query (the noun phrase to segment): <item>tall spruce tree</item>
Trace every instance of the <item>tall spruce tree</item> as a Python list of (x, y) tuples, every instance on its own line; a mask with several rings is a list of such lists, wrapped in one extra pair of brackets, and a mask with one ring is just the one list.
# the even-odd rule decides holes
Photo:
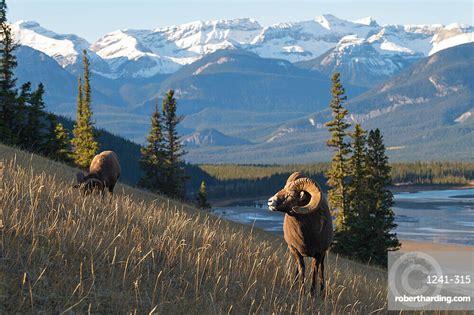
[(141, 148), (141, 158), (139, 162), (144, 174), (138, 185), (156, 193), (164, 193), (165, 191), (164, 186), (166, 178), (165, 177), (165, 169), (166, 165), (165, 160), (166, 156), (164, 144), (164, 139), (162, 131), (162, 119), (161, 117), (157, 98), (156, 102), (156, 106), (151, 118), (151, 126), (149, 134), (147, 138), (147, 142), (146, 146)]
[(15, 114), (17, 110), (17, 92), (15, 88), (16, 84), (16, 80), (14, 76), (14, 69), (17, 65), (17, 61), (14, 52), (17, 47), (13, 39), (11, 28), (7, 21), (6, 15), (7, 11), (6, 0), (0, 0), (0, 141), (10, 144), (15, 144), (19, 142), (15, 134)]
[(163, 101), (163, 130), (165, 154), (165, 178), (164, 193), (170, 197), (179, 198), (184, 198), (185, 194), (185, 180), (184, 163), (181, 158), (185, 153), (180, 142), (180, 140), (177, 129), (177, 125), (182, 121), (183, 117), (177, 115), (177, 103), (174, 97), (174, 91), (170, 90), (166, 95)]
[(56, 160), (68, 163), (72, 162), (71, 144), (68, 131), (64, 127), (61, 123), (57, 122), (57, 117), (53, 114), (48, 114), (48, 120), (49, 126), (47, 140), (45, 146), (44, 153), (49, 157)]
[(370, 210), (368, 201), (370, 197), (369, 187), (367, 184), (367, 178), (368, 174), (367, 163), (366, 133), (362, 128), (360, 124), (356, 124), (354, 132), (351, 134), (352, 140), (351, 144), (352, 150), (352, 155), (349, 161), (350, 167), (349, 176), (350, 180), (347, 186), (347, 205), (343, 227), (336, 232), (335, 237), (334, 251), (345, 255), (349, 255), (360, 260), (366, 259), (367, 250), (366, 246), (367, 242), (367, 227), (371, 225)]
[(346, 142), (345, 138), (348, 134), (347, 129), (351, 126), (346, 120), (348, 112), (343, 106), (346, 99), (345, 91), (340, 81), (340, 74), (337, 72), (332, 75), (332, 98), (330, 103), (330, 107), (332, 111), (333, 119), (326, 124), (332, 137), (326, 142), (328, 146), (334, 148), (334, 153), (330, 167), (326, 174), (327, 183), (330, 188), (328, 192), (328, 201), (330, 206), (333, 211), (337, 211), (336, 222), (336, 230), (343, 229), (344, 215), (347, 206), (346, 202), (348, 167), (348, 155), (350, 152), (350, 145)]
[(77, 88), (76, 108), (76, 118), (82, 117), (83, 99), (83, 88), (82, 79), (79, 75), (78, 79)]
[(207, 191), (206, 186), (204, 180), (201, 183), (197, 198), (197, 205), (199, 209), (203, 210), (207, 210), (211, 208), (211, 206), (207, 199)]
[(30, 150), (39, 152), (43, 151), (46, 144), (47, 139), (45, 139), (46, 134), (45, 130), (46, 126), (45, 122), (46, 120), (45, 105), (43, 99), (44, 91), (44, 87), (42, 83), (40, 83), (36, 91), (31, 94), (30, 105), (27, 111), (27, 123), (25, 127), (25, 131), (28, 145)]
[(84, 72), (83, 77), (84, 81), (81, 85), (81, 79), (78, 80), (77, 114), (76, 121), (73, 132), (74, 137), (72, 141), (74, 158), (76, 165), (83, 168), (87, 168), (90, 164), (98, 149), (98, 144), (95, 138), (94, 129), (92, 120), (91, 99), (91, 92), (89, 62), (85, 49), (83, 52), (83, 70)]
[(391, 208), (394, 204), (393, 199), (393, 195), (388, 188), (391, 183), (390, 171), (391, 171), (386, 154), (382, 136), (379, 129), (370, 130), (367, 142), (368, 146), (367, 153), (367, 168), (368, 172), (367, 181), (367, 185), (370, 189), (371, 198), (368, 199), (371, 225), (366, 227), (368, 254), (372, 261), (379, 264), (386, 264), (387, 251), (392, 250), (397, 250), (400, 244), (396, 235), (392, 230), (397, 226), (394, 222), (394, 213)]
[(28, 127), (28, 112), (31, 105), (32, 92), (31, 91), (31, 82), (27, 82), (22, 85), (20, 89), (20, 93), (17, 99), (17, 109), (15, 115), (14, 125), (13, 130), (16, 136), (18, 144), (25, 148), (25, 144), (28, 144), (28, 135), (27, 131)]

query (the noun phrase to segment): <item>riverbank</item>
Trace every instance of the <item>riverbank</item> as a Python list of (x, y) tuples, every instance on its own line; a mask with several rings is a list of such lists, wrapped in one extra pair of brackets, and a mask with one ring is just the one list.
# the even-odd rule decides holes
[(240, 198), (226, 199), (221, 199), (223, 200), (217, 199), (212, 199), (209, 201), (213, 207), (217, 207), (238, 206), (246, 206), (255, 205), (256, 200), (266, 200), (270, 198), (272, 196), (261, 196), (259, 197)]
[[(424, 191), (439, 190), (460, 190), (465, 189), (474, 188), (474, 181), (470, 181), (468, 184), (458, 185), (416, 185), (406, 184), (408, 185), (401, 184), (395, 185), (388, 188), (394, 193), (398, 193), (407, 192), (412, 193)], [(243, 198), (221, 199), (211, 199), (210, 202), (213, 207), (241, 206), (245, 206), (254, 205), (256, 200), (267, 200), (270, 196), (259, 196), (255, 197)]]
[(417, 192), (421, 191), (440, 190), (458, 190), (465, 189), (474, 188), (474, 181), (471, 181), (467, 184), (457, 184), (449, 185), (445, 184), (435, 185), (431, 184), (427, 185), (397, 184), (389, 188), (392, 192), (396, 193), (405, 192)]
[(402, 245), (400, 250), (403, 252), (420, 251), (474, 251), (474, 246), (467, 245), (453, 244), (443, 244), (427, 242), (416, 241), (410, 240), (399, 240)]

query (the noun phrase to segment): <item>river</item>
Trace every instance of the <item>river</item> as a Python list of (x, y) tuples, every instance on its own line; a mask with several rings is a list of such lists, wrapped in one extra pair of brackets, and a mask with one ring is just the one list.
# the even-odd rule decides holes
[[(439, 190), (394, 193), (395, 204), (393, 208), (395, 214), (395, 220), (398, 225), (396, 229), (399, 239), (449, 244), (474, 245), (474, 189)], [(240, 206), (217, 207), (213, 209), (215, 214), (225, 219), (255, 226), (264, 230), (277, 233), (282, 233), (283, 225), (283, 214), (269, 211), (266, 205), (266, 201), (256, 201), (254, 205)]]

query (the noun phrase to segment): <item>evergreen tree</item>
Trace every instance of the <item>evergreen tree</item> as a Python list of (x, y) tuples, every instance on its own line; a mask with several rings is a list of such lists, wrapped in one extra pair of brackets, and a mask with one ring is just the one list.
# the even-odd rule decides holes
[(0, 0), (0, 141), (10, 144), (16, 144), (18, 141), (14, 133), (16, 123), (15, 120), (15, 114), (17, 110), (17, 93), (15, 89), (16, 81), (14, 77), (14, 69), (17, 65), (16, 56), (15, 58), (14, 52), (17, 46), (13, 40), (11, 28), (7, 22), (6, 13), (7, 9), (6, 0)]
[(7, 10), (6, 0), (0, 0), (0, 23), (2, 24), (7, 22), (6, 14)]
[(84, 48), (83, 53), (83, 106), (83, 114), (84, 114), (89, 110), (90, 112), (91, 104), (91, 95), (90, 74), (90, 64), (89, 60), (87, 56), (87, 52)]
[(83, 86), (81, 83), (81, 79), (78, 80), (77, 114), (76, 121), (73, 132), (74, 137), (72, 141), (73, 147), (73, 153), (75, 162), (79, 167), (86, 168), (89, 166), (98, 149), (98, 144), (95, 137), (92, 119), (91, 100), (90, 72), (88, 67), (90, 66), (86, 51), (84, 50), (83, 60), (84, 80)]
[(44, 87), (42, 83), (40, 83), (37, 90), (32, 93), (30, 100), (30, 105), (27, 110), (27, 122), (25, 128), (26, 141), (24, 143), (30, 150), (39, 152), (44, 151), (44, 147), (46, 143), (47, 139), (45, 139), (46, 134), (45, 131), (46, 126), (45, 123), (46, 118), (45, 109), (45, 105), (43, 99), (44, 91)]
[(198, 194), (197, 201), (197, 205), (199, 209), (203, 210), (207, 210), (211, 208), (211, 206), (208, 202), (207, 199), (207, 195), (206, 186), (204, 181), (202, 181), (200, 187)]
[(25, 147), (25, 144), (28, 144), (28, 136), (27, 132), (28, 122), (28, 112), (31, 105), (32, 92), (31, 91), (31, 83), (27, 82), (21, 86), (20, 93), (17, 99), (17, 109), (15, 115), (13, 130), (19, 144)]
[(371, 219), (369, 213), (370, 208), (368, 202), (370, 194), (369, 187), (367, 184), (368, 171), (366, 163), (367, 157), (366, 140), (366, 133), (362, 128), (360, 124), (357, 124), (354, 131), (351, 136), (352, 140), (351, 145), (353, 153), (349, 161), (350, 167), (350, 171), (349, 176), (350, 180), (347, 186), (347, 204), (344, 222), (342, 228), (336, 232), (335, 237), (334, 251), (341, 254), (350, 255), (361, 260), (365, 259), (367, 239), (367, 227), (371, 225)]
[(141, 148), (141, 154), (142, 156), (139, 162), (144, 174), (139, 183), (140, 186), (146, 188), (151, 191), (157, 193), (164, 193), (165, 167), (165, 151), (163, 134), (161, 128), (162, 121), (159, 108), (158, 107), (158, 101), (157, 99), (156, 107), (151, 119), (151, 126), (149, 134), (147, 138), (147, 143), (145, 147)]
[(351, 126), (346, 120), (348, 112), (343, 106), (345, 99), (346, 101), (345, 91), (340, 81), (340, 74), (336, 72), (332, 77), (332, 99), (330, 103), (330, 107), (334, 118), (326, 124), (331, 135), (331, 139), (327, 140), (327, 145), (335, 150), (330, 167), (326, 174), (328, 178), (327, 183), (330, 188), (328, 192), (328, 201), (330, 206), (333, 211), (337, 211), (336, 222), (336, 230), (341, 229), (344, 223), (344, 213), (346, 210), (346, 198), (348, 167), (348, 158), (347, 156), (350, 152), (350, 145), (344, 140), (348, 134), (347, 129)]
[(182, 121), (183, 117), (177, 115), (177, 103), (174, 97), (174, 91), (170, 89), (163, 101), (163, 130), (165, 154), (165, 183), (163, 191), (168, 196), (176, 198), (184, 198), (185, 194), (185, 181), (184, 164), (181, 158), (185, 153), (182, 147), (177, 130), (177, 125)]
[(61, 161), (68, 163), (72, 162), (70, 141), (69, 134), (62, 124), (57, 122), (56, 116), (52, 114), (48, 115), (49, 126), (48, 135), (48, 139), (46, 143), (44, 153), (49, 157), (56, 160)]
[[(82, 78), (78, 76), (77, 100), (76, 98), (76, 118), (82, 117), (83, 99), (83, 91)], [(77, 120), (76, 121), (77, 123)]]
[(368, 226), (366, 231), (369, 255), (374, 262), (380, 264), (386, 264), (387, 250), (397, 250), (400, 245), (396, 234), (391, 231), (397, 226), (394, 222), (394, 214), (391, 208), (394, 204), (393, 199), (393, 195), (388, 188), (391, 183), (390, 171), (391, 169), (388, 163), (388, 158), (385, 153), (385, 148), (382, 136), (378, 128), (375, 131), (371, 130), (367, 141), (368, 146), (367, 153), (367, 168), (368, 172), (367, 181), (367, 187), (370, 187), (370, 192), (371, 196), (368, 200), (370, 212), (370, 226)]

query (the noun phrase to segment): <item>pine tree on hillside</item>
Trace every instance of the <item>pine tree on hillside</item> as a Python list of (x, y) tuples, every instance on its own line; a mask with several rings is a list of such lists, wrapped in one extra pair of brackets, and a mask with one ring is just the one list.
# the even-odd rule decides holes
[(7, 6), (5, 0), (0, 0), (0, 141), (9, 144), (15, 144), (19, 141), (15, 136), (14, 132), (15, 124), (15, 114), (17, 110), (17, 91), (15, 90), (16, 80), (14, 77), (14, 69), (17, 65), (16, 56), (15, 58), (14, 52), (17, 46), (14, 42), (10, 25), (7, 22), (6, 16)]
[(349, 161), (350, 167), (350, 171), (349, 176), (350, 180), (347, 186), (347, 204), (343, 228), (338, 230), (335, 235), (335, 242), (333, 250), (341, 254), (350, 255), (361, 260), (365, 259), (367, 239), (366, 229), (371, 225), (371, 219), (369, 213), (369, 206), (368, 201), (370, 197), (370, 189), (367, 183), (368, 170), (366, 163), (367, 159), (366, 138), (366, 133), (362, 128), (360, 124), (356, 124), (354, 132), (351, 134), (352, 140), (351, 144), (352, 150), (352, 155)]
[[(80, 77), (78, 77), (78, 86), (77, 90), (76, 107), (76, 118), (82, 117), (83, 99), (83, 91), (82, 78)], [(77, 124), (77, 119), (76, 122)]]
[(83, 53), (83, 104), (83, 108), (84, 112), (91, 108), (91, 94), (90, 73), (90, 63), (87, 54), (87, 52), (84, 48)]
[(95, 137), (92, 119), (91, 100), (90, 72), (88, 67), (90, 66), (86, 51), (84, 49), (83, 62), (83, 67), (84, 73), (83, 75), (84, 81), (83, 85), (80, 78), (78, 82), (77, 113), (76, 121), (73, 132), (74, 137), (72, 141), (74, 159), (77, 166), (84, 168), (88, 168), (93, 158), (98, 150), (98, 144)]
[(53, 159), (64, 162), (69, 163), (73, 162), (71, 155), (71, 144), (68, 131), (64, 127), (61, 123), (58, 123), (55, 115), (49, 113), (48, 118), (49, 125), (48, 132), (48, 136), (45, 147), (44, 152), (47, 156)]
[(17, 105), (13, 129), (15, 136), (17, 139), (17, 143), (24, 147), (28, 142), (27, 125), (29, 108), (31, 105), (32, 92), (31, 91), (31, 82), (26, 82), (21, 86), (19, 95), (17, 98)]
[(151, 191), (157, 193), (164, 193), (165, 167), (165, 151), (163, 133), (161, 128), (162, 121), (158, 104), (158, 99), (157, 101), (155, 109), (152, 115), (150, 132), (147, 138), (147, 142), (146, 146), (141, 148), (141, 154), (142, 156), (139, 162), (142, 169), (143, 169), (144, 173), (143, 177), (139, 180), (139, 186), (146, 188)]
[(348, 112), (343, 106), (345, 99), (346, 101), (345, 91), (340, 81), (340, 74), (336, 72), (332, 77), (332, 99), (330, 103), (330, 107), (334, 118), (326, 124), (331, 135), (331, 139), (327, 140), (327, 145), (335, 150), (330, 167), (326, 174), (328, 179), (327, 183), (330, 188), (328, 192), (328, 201), (332, 211), (337, 211), (336, 222), (336, 230), (341, 229), (344, 223), (344, 213), (347, 207), (346, 202), (348, 166), (348, 155), (350, 152), (350, 145), (344, 140), (348, 134), (347, 129), (351, 126), (346, 120)]
[(0, 0), (0, 23), (6, 23), (7, 21), (6, 15), (7, 9), (6, 1), (4, 0)]
[(358, 214), (359, 216), (366, 211), (368, 206), (367, 201), (369, 193), (367, 183), (367, 179), (368, 171), (366, 163), (367, 159), (367, 150), (366, 146), (367, 142), (366, 133), (363, 129), (360, 124), (356, 124), (354, 131), (351, 135), (352, 139), (351, 147), (352, 155), (349, 161), (350, 165), (350, 181), (348, 185), (347, 196), (347, 201), (350, 214)]
[(27, 122), (25, 128), (26, 140), (25, 144), (30, 149), (34, 151), (43, 151), (47, 140), (45, 138), (46, 135), (45, 130), (46, 126), (45, 121), (46, 120), (45, 105), (43, 99), (44, 91), (44, 87), (42, 83), (40, 83), (36, 91), (31, 94), (30, 105), (27, 110)]
[(211, 206), (208, 201), (207, 198), (207, 191), (206, 186), (204, 181), (202, 181), (200, 187), (198, 194), (197, 201), (197, 205), (199, 209), (203, 210), (207, 210), (211, 208)]
[(367, 142), (368, 146), (367, 155), (367, 166), (368, 172), (367, 181), (367, 185), (370, 189), (371, 198), (368, 200), (372, 225), (366, 231), (368, 243), (368, 247), (370, 250), (369, 254), (373, 262), (380, 264), (386, 264), (387, 250), (397, 250), (400, 245), (396, 234), (391, 231), (397, 226), (394, 222), (394, 213), (391, 208), (394, 204), (393, 199), (393, 195), (388, 188), (391, 183), (390, 171), (391, 169), (388, 163), (388, 158), (385, 153), (385, 148), (382, 135), (378, 129), (370, 131)]
[(182, 121), (183, 117), (177, 115), (177, 103), (174, 97), (174, 91), (170, 90), (165, 97), (163, 101), (163, 129), (166, 167), (165, 168), (165, 178), (164, 193), (170, 197), (179, 198), (184, 198), (185, 194), (185, 190), (184, 186), (185, 182), (184, 164), (181, 158), (185, 153), (182, 147), (177, 130), (177, 125)]

